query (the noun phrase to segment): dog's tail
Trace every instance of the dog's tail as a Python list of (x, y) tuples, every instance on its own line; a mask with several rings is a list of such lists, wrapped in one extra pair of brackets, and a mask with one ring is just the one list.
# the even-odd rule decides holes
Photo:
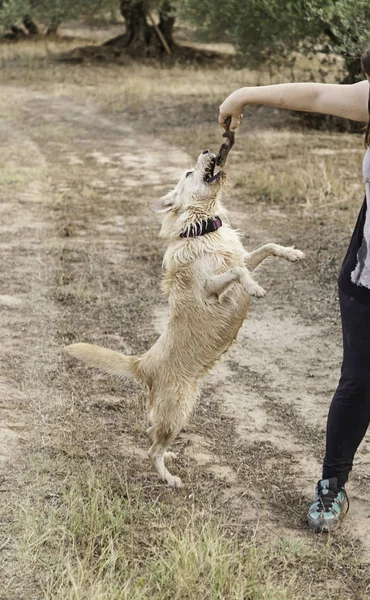
[(71, 345), (66, 348), (69, 354), (86, 363), (87, 365), (101, 369), (106, 372), (121, 377), (133, 377), (139, 380), (143, 380), (139, 369), (140, 361), (140, 357), (136, 356), (126, 356), (106, 348), (86, 343), (77, 343)]

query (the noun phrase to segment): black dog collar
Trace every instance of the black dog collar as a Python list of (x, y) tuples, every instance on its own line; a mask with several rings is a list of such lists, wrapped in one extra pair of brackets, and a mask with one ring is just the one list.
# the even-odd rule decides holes
[(181, 238), (201, 236), (215, 231), (219, 229), (222, 225), (221, 218), (217, 216), (215, 217), (211, 217), (205, 220), (203, 220), (197, 223), (193, 223), (185, 230), (180, 234)]

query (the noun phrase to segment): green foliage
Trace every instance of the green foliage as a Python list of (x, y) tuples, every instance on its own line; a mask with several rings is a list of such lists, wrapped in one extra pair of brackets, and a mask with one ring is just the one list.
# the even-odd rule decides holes
[(29, 0), (4, 0), (4, 2), (0, 2), (0, 25), (5, 29), (9, 29), (10, 27), (19, 25), (22, 21), (24, 16), (29, 13), (30, 9), (30, 4)]
[(318, 23), (320, 28), (329, 34), (329, 47), (333, 51), (359, 58), (363, 52), (370, 43), (370, 6), (368, 0), (325, 0), (312, 0), (307, 3), (306, 15), (307, 13), (307, 18)]
[(352, 56), (360, 56), (366, 43), (370, 41), (370, 6), (368, 0), (246, 0), (242, 3), (236, 0), (177, 0), (182, 16), (194, 23), (207, 39), (215, 39), (232, 42), (252, 67), (267, 61), (279, 66), (294, 51), (309, 52), (320, 46), (321, 50)]
[(110, 12), (112, 13), (118, 10), (119, 6), (118, 0), (85, 0), (4, 0), (4, 3), (0, 1), (0, 24), (4, 29), (8, 29), (14, 25), (20, 25), (25, 15), (29, 15), (34, 20), (46, 25), (57, 22), (59, 23), (67, 19), (73, 19), (88, 18)]
[(79, 19), (104, 16), (119, 13), (121, 5), (127, 8), (133, 8), (137, 6), (145, 11), (147, 10), (158, 11), (170, 17), (176, 10), (177, 0), (174, 2), (167, 0), (0, 0), (0, 26), (7, 30), (14, 25), (21, 25), (25, 15), (29, 15), (35, 21), (48, 25), (51, 23), (60, 23), (67, 19)]
[(204, 39), (215, 41), (228, 41), (233, 44), (250, 67), (255, 67), (266, 61), (273, 68), (292, 60), (294, 51), (310, 53), (319, 47), (321, 51), (342, 54), (345, 58), (349, 74), (349, 80), (354, 81), (361, 76), (360, 57), (364, 49), (370, 42), (370, 5), (368, 0), (243, 0), (171, 0), (0, 0), (0, 25), (4, 28), (20, 24), (26, 14), (43, 24), (59, 23), (66, 19), (79, 19), (108, 13), (112, 14), (121, 8), (123, 14), (135, 7), (142, 11), (153, 10), (168, 16), (174, 16), (175, 12), (195, 25)]
[(288, 53), (297, 48), (301, 41), (309, 36), (317, 36), (317, 21), (307, 19), (304, 10), (305, 0), (247, 0), (241, 4), (238, 0), (203, 0), (201, 4), (196, 0), (184, 0), (181, 4), (182, 14), (194, 23), (206, 37), (231, 42), (248, 60), (248, 64), (256, 66), (260, 63), (275, 56), (277, 63), (281, 61)]

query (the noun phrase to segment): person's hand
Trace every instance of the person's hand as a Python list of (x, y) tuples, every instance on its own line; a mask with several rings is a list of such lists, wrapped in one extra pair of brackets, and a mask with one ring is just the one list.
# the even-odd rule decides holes
[(240, 124), (243, 117), (242, 110), (243, 112), (243, 105), (241, 101), (240, 96), (239, 90), (237, 90), (229, 95), (225, 100), (219, 107), (219, 117), (218, 121), (221, 126), (227, 129), (226, 119), (231, 118), (230, 131), (234, 132)]

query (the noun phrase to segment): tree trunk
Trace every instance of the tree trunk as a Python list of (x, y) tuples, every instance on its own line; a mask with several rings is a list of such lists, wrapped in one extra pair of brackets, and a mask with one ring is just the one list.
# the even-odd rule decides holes
[(175, 9), (171, 5), (169, 1), (165, 0), (162, 5), (161, 10), (159, 14), (159, 18), (160, 18), (158, 27), (164, 36), (168, 44), (171, 49), (175, 46), (173, 39), (173, 30), (176, 18), (175, 15)]
[(58, 20), (60, 19), (52, 19), (45, 32), (45, 35), (49, 36), (53, 36), (58, 34), (58, 30), (60, 25), (61, 25), (61, 21)]
[(151, 14), (151, 0), (120, 0), (120, 11), (125, 20), (125, 32), (118, 36), (105, 42), (100, 46), (86, 46), (58, 55), (55, 60), (75, 64), (83, 62), (84, 60), (115, 61), (126, 64), (133, 59), (151, 59), (177, 61), (188, 64), (206, 64), (218, 67), (231, 64), (230, 58), (217, 52), (205, 51), (183, 45), (177, 44), (173, 38), (173, 33), (176, 16), (174, 6), (174, 0), (161, 0), (159, 11)]
[[(19, 38), (23, 38), (28, 35), (39, 35), (40, 33), (38, 26), (29, 14), (26, 14), (22, 21), (23, 27), (19, 27), (15, 25), (11, 26), (9, 32), (6, 32), (2, 37), (13, 39)], [(0, 0), (0, 10), (3, 5), (3, 0)]]
[(364, 75), (362, 70), (361, 61), (359, 57), (345, 56), (344, 59), (347, 71), (347, 74), (343, 81), (340, 82), (343, 84), (351, 84), (356, 83), (364, 79)]
[(23, 24), (27, 31), (30, 35), (39, 35), (39, 29), (37, 25), (33, 20), (30, 15), (26, 15), (23, 19)]
[(135, 2), (132, 0), (120, 0), (120, 11), (125, 20), (126, 31), (125, 33), (105, 42), (105, 46), (114, 46), (124, 48), (136, 57), (160, 57), (168, 51), (168, 47), (172, 48), (175, 46), (172, 35), (175, 20), (174, 11), (169, 1), (165, 0), (162, 5), (159, 15), (160, 18), (158, 28), (164, 37), (167, 44), (167, 49), (154, 27), (149, 25), (147, 19), (149, 8), (147, 0), (140, 0)]

